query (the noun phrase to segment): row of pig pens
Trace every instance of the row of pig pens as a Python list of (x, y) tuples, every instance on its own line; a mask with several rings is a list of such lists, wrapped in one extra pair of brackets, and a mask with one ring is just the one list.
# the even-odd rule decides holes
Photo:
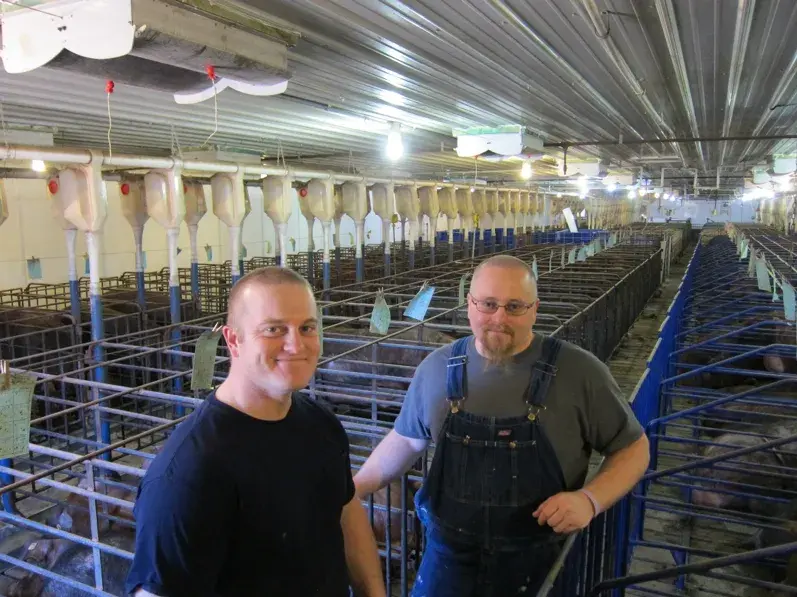
[[(4, 562), (0, 593), (11, 596), (66, 595), (121, 595), (134, 544), (133, 504), (139, 480), (169, 433), (199, 404), (207, 388), (194, 379), (197, 345), (208, 346), (210, 329), (224, 320), (224, 313), (207, 313), (193, 301), (184, 301), (179, 325), (169, 325), (166, 295), (150, 291), (145, 309), (132, 297), (123, 302), (111, 283), (103, 297), (111, 297), (105, 311), (115, 304), (115, 327), (105, 321), (105, 334), (99, 341), (88, 323), (76, 323), (38, 332), (39, 343), (4, 338), (0, 346), (15, 345), (18, 352), (10, 362), (12, 388), (23, 386), (25, 378), (35, 380), (29, 436), (23, 446), (13, 448), (13, 458), (1, 461), (0, 561)], [(331, 406), (350, 435), (353, 467), (358, 469), (381, 437), (391, 428), (414, 369), (431, 350), (469, 332), (462, 291), (473, 268), (491, 252), (472, 249), (469, 256), (318, 291), (316, 296), (323, 311), (324, 351), (316, 375), (304, 392)], [(658, 226), (641, 233), (594, 231), (560, 235), (553, 239), (533, 237), (527, 245), (508, 251), (537, 268), (541, 305), (536, 329), (578, 344), (607, 360), (662, 280), (665, 257), (688, 236), (688, 229)], [(386, 583), (394, 594), (407, 595), (415, 565), (423, 548), (423, 535), (413, 512), (412, 497), (428, 466), (428, 456), (400, 481), (368, 499), (367, 504), (383, 558)], [(576, 595), (573, 582), (584, 588), (614, 575), (614, 562), (624, 554), (608, 549), (621, 538), (616, 507), (596, 521), (606, 532), (601, 536), (584, 532), (568, 557), (579, 558), (579, 573), (561, 575), (554, 587), (561, 594)], [(369, 332), (369, 321), (377, 295), (384, 298), (392, 317), (386, 336)], [(210, 347), (213, 386), (223, 381), (228, 363), (225, 346)], [(419, 321), (407, 317), (407, 308), (419, 305), (416, 296), (434, 292)], [(604, 553), (600, 562), (589, 554)]]
[[(651, 440), (651, 468), (632, 493), (606, 515), (616, 519), (616, 533), (629, 539), (617, 544), (613, 559), (595, 550), (587, 552), (614, 568), (614, 578), (564, 595), (609, 595), (779, 597), (797, 594), (797, 354), (793, 290), (797, 285), (797, 242), (762, 226), (731, 225), (704, 230), (659, 333), (659, 338), (632, 399), (634, 410)], [(596, 521), (576, 542), (590, 547), (611, 529)], [(581, 558), (584, 551), (576, 549), (567, 558)], [(574, 564), (564, 560), (565, 572)]]

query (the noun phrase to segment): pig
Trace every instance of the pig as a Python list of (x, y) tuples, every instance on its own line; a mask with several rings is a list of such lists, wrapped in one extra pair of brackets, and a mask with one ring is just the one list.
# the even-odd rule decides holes
[[(772, 508), (765, 500), (754, 499), (758, 496), (764, 497), (781, 495), (783, 490), (792, 491), (797, 490), (797, 474), (790, 475), (779, 470), (777, 475), (769, 468), (756, 469), (756, 465), (787, 467), (797, 470), (797, 441), (781, 446), (774, 451), (770, 450), (753, 452), (736, 458), (739, 464), (727, 462), (717, 463), (711, 466), (721, 465), (724, 469), (710, 468), (695, 469), (692, 474), (705, 479), (692, 492), (692, 504), (720, 508), (746, 509), (756, 514), (770, 515)], [(717, 444), (725, 444), (733, 447), (722, 445), (711, 445), (704, 452), (705, 457), (710, 458), (741, 448), (758, 446), (774, 439), (789, 437), (797, 434), (797, 419), (764, 427), (761, 431), (761, 435), (723, 434), (715, 440)], [(738, 493), (743, 491), (748, 496), (732, 495), (710, 490), (714, 487), (724, 491)], [(739, 488), (720, 482), (742, 483), (755, 487)], [(736, 470), (724, 470), (729, 467)]]
[[(146, 305), (144, 314), (145, 318), (144, 325), (148, 328), (167, 326), (171, 323), (170, 306), (170, 296), (166, 293), (146, 291), (145, 295)], [(139, 313), (140, 309), (137, 300), (137, 290), (113, 289), (103, 293), (102, 297), (103, 305), (122, 313)], [(201, 313), (193, 302), (181, 300), (181, 322), (189, 321), (200, 317)]]
[[(26, 551), (26, 561), (60, 575), (94, 587), (94, 560), (92, 548), (65, 540), (53, 539), (39, 539), (30, 543)], [(83, 597), (86, 592), (55, 580), (39, 575), (28, 573), (14, 583), (8, 590), (8, 597)], [(124, 595), (124, 584), (132, 561), (116, 555), (100, 552), (100, 558), (102, 569), (103, 591), (115, 595)], [(133, 553), (136, 534), (131, 530), (118, 529), (101, 536), (101, 543)]]
[[(797, 416), (797, 384), (786, 384), (772, 390), (764, 390), (759, 394), (753, 393), (744, 397), (745, 402), (732, 401), (705, 412), (701, 419), (701, 424), (704, 429), (704, 434), (710, 436), (733, 430), (744, 430), (749, 431), (754, 426), (775, 423), (785, 416)], [(758, 386), (752, 385), (726, 386), (714, 399), (753, 390)], [(789, 405), (762, 404), (757, 402), (764, 398), (772, 398), (793, 400), (793, 404)]]
[[(383, 365), (376, 367), (376, 374), (400, 377), (404, 377), (406, 381), (377, 380), (378, 387), (404, 390), (408, 387), (413, 371), (431, 351), (419, 350), (413, 346), (430, 346), (434, 348), (453, 342), (455, 338), (450, 335), (422, 325), (422, 335), (419, 343), (419, 328), (408, 330), (384, 342), (405, 344), (407, 348), (399, 347), (386, 347), (379, 345), (377, 349), (377, 361)], [(353, 377), (344, 372), (372, 373), (374, 368), (372, 361), (373, 347), (369, 346), (340, 358), (347, 361), (332, 360), (320, 366), (319, 377), (325, 382), (333, 382), (346, 385), (371, 386), (372, 379)], [(353, 328), (337, 326), (330, 328), (329, 333), (325, 333), (324, 352), (321, 361), (355, 348), (354, 344), (325, 341), (337, 334), (350, 338), (363, 338), (364, 343), (380, 337), (365, 328)], [(323, 369), (342, 372), (336, 374)]]
[(765, 365), (767, 370), (779, 374), (797, 374), (797, 334), (793, 325), (788, 325), (784, 323), (778, 326), (774, 335), (774, 343), (791, 346), (791, 350), (780, 350), (782, 354), (764, 356)]
[[(29, 542), (24, 551), (23, 561), (94, 586), (92, 550), (67, 539), (54, 537), (40, 537)], [(135, 534), (132, 510), (115, 504), (105, 504), (97, 501), (98, 531), (101, 542), (131, 551), (134, 544)], [(45, 520), (49, 525), (82, 537), (91, 538), (91, 531), (88, 500), (80, 494), (72, 493), (67, 498), (65, 504), (54, 509)], [(37, 597), (54, 596), (63, 597), (84, 594), (75, 589), (27, 570), (16, 575), (16, 580), (9, 592), (9, 597)], [(122, 595), (124, 581), (130, 561), (108, 554), (102, 554), (102, 562), (105, 591)], [(97, 490), (112, 497), (132, 502), (135, 498), (135, 489), (109, 485), (103, 490), (103, 481), (96, 479)], [(107, 478), (120, 483), (135, 484), (136, 480), (125, 479), (115, 472), (106, 472)], [(84, 477), (77, 485), (82, 489), (90, 489), (91, 485)], [(102, 516), (103, 513), (123, 520), (118, 522)]]

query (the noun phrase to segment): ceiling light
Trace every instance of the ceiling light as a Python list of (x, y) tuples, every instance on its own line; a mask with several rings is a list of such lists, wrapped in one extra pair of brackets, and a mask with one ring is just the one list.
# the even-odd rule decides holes
[(404, 150), (399, 123), (393, 122), (391, 125), (391, 129), (388, 134), (386, 148), (386, 156), (391, 161), (396, 161), (402, 157)]
[(32, 160), (31, 163), (31, 169), (37, 172), (42, 172), (46, 171), (46, 166), (43, 160)]
[(521, 177), (525, 180), (529, 180), (532, 176), (532, 168), (530, 160), (524, 160), (521, 170)]

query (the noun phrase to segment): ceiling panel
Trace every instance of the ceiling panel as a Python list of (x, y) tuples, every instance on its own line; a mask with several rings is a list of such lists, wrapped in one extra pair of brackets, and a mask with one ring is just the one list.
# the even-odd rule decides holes
[[(222, 148), (259, 152), (272, 162), (281, 150), (288, 163), (382, 175), (475, 177), (506, 181), (519, 180), (519, 162), (491, 163), (456, 157), (452, 128), (520, 124), (549, 143), (603, 141), (610, 144), (569, 148), (569, 160), (600, 156), (614, 168), (647, 166), (654, 175), (662, 165), (695, 167), (709, 175), (721, 164), (730, 171), (765, 159), (772, 151), (794, 151), (793, 140), (627, 144), (636, 138), (795, 135), (797, 68), (797, 3), (790, 0), (375, 0), (218, 0), (214, 4), (235, 7), (288, 24), (302, 36), (288, 54), (292, 78), (284, 95), (258, 99), (227, 90), (218, 96), (218, 130), (208, 142)], [(0, 69), (0, 97), (7, 127), (41, 126), (53, 129), (57, 144), (107, 148), (108, 110), (103, 80), (45, 68), (13, 77)], [(111, 100), (113, 151), (165, 154), (206, 144), (216, 124), (213, 101), (191, 106), (177, 105), (168, 93), (118, 84)], [(389, 121), (402, 123), (407, 155), (396, 165), (382, 156)], [(556, 174), (551, 164), (538, 163), (534, 176), (549, 178)], [(561, 147), (548, 147), (545, 153), (561, 158)]]

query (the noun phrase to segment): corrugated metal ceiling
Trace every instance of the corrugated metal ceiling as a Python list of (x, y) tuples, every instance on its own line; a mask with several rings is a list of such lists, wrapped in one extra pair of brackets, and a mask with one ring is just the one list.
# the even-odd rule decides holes
[[(791, 134), (796, 113), (793, 105), (797, 68), (797, 2), (790, 0), (413, 0), (247, 0), (238, 2), (283, 20), (303, 35), (288, 57), (293, 77), (284, 96), (258, 99), (227, 91), (218, 96), (219, 130), (211, 142), (224, 147), (261, 152), (273, 160), (280, 146), (288, 162), (386, 175), (486, 177), (493, 180), (519, 180), (519, 163), (491, 163), (456, 158), (451, 128), (484, 125), (521, 124), (550, 142), (678, 137), (702, 137)], [(104, 81), (41, 68), (25, 75), (0, 74), (0, 96), (8, 126), (34, 125), (54, 128), (58, 145), (107, 147), (107, 111)], [(177, 106), (169, 94), (120, 85), (112, 97), (113, 147), (118, 152), (170, 152), (177, 140), (182, 147), (201, 145), (214, 129), (213, 101), (194, 106)], [(569, 149), (568, 157), (600, 156), (616, 166), (640, 166), (639, 156), (681, 155), (688, 165), (711, 173), (718, 165), (754, 164), (774, 151), (793, 151), (793, 141), (741, 141), (643, 145), (608, 145)], [(399, 121), (410, 130), (405, 135), (406, 158), (394, 168), (382, 158), (385, 132), (363, 124), (362, 118)], [(539, 165), (534, 176), (553, 176), (552, 167)], [(550, 148), (547, 153), (560, 158), (560, 148)]]

